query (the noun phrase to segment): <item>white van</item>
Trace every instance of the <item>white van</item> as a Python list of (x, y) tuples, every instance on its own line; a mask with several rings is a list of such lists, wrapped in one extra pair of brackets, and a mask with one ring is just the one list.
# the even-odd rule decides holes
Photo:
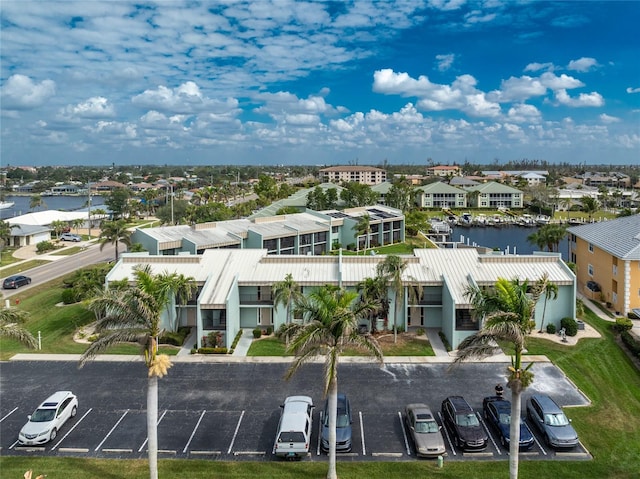
[(300, 459), (308, 455), (311, 438), (313, 405), (311, 397), (306, 396), (291, 396), (286, 398), (282, 408), (274, 450), (274, 454), (279, 457), (291, 459)]

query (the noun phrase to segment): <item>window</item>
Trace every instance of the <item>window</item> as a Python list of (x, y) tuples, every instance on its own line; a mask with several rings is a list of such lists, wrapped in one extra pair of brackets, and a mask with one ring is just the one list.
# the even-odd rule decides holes
[(593, 254), (594, 249), (593, 245), (594, 244), (590, 243), (589, 242), (588, 247), (589, 252), (592, 252)]
[(588, 266), (588, 272), (589, 276), (593, 276), (594, 272), (594, 269), (592, 265), (590, 263)]

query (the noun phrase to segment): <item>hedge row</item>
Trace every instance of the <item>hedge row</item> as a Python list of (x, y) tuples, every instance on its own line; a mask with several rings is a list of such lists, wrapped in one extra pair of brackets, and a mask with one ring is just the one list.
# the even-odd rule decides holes
[(634, 355), (640, 358), (640, 341), (636, 340), (634, 336), (632, 336), (630, 332), (624, 329), (620, 334), (623, 342), (626, 346), (632, 353)]

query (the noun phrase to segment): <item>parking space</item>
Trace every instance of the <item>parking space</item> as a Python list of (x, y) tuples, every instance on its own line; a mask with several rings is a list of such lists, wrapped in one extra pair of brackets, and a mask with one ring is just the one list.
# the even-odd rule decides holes
[[(322, 365), (310, 365), (307, 374), (281, 388), (275, 386), (281, 380), (282, 366), (276, 366), (273, 374), (269, 365), (253, 366), (246, 368), (241, 365), (224, 365), (228, 384), (223, 395), (218, 389), (213, 394), (200, 390), (192, 393), (180, 379), (163, 381), (158, 420), (158, 449), (161, 457), (221, 458), (233, 460), (275, 460), (272, 455), (280, 410), (279, 405), (286, 396), (303, 391), (313, 397), (316, 405), (323, 404), (322, 390), (317, 381)], [(387, 365), (384, 370), (367, 364), (347, 366), (341, 370), (341, 390), (348, 393), (352, 407), (352, 452), (339, 455), (340, 460), (399, 461), (416, 459), (415, 447), (406, 428), (403, 415), (404, 405), (417, 399), (429, 404), (441, 426), (440, 404), (445, 395), (464, 394), (475, 409), (490, 438), (488, 446), (483, 452), (465, 453), (455, 449), (444, 427), (447, 460), (507, 460), (508, 452), (500, 443), (496, 431), (487, 425), (480, 413), (484, 388), (496, 383), (495, 364), (491, 368), (474, 366), (449, 375), (444, 365), (406, 366)], [(147, 451), (145, 388), (127, 389), (126, 394), (118, 395), (117, 374), (110, 380), (108, 366), (101, 372), (106, 383), (100, 394), (93, 395), (90, 388), (82, 389), (84, 369), (79, 371), (73, 386), (80, 402), (77, 416), (65, 424), (54, 441), (38, 448), (22, 448), (16, 445), (18, 433), (39, 399), (59, 387), (47, 385), (48, 375), (38, 379), (30, 397), (36, 397), (25, 405), (10, 386), (24, 373), (19, 364), (7, 363), (3, 368), (3, 388), (1, 392), (0, 443), (2, 454), (50, 454), (94, 457), (127, 458), (146, 457)], [(544, 386), (535, 383), (530, 389), (536, 392), (552, 387), (559, 402), (565, 405), (579, 405), (589, 402), (554, 366), (546, 365), (536, 373), (536, 381), (544, 381)], [(522, 453), (522, 459), (589, 459), (589, 454), (581, 445), (568, 451), (554, 451), (547, 447), (538, 431), (529, 425), (537, 440), (532, 449)], [(319, 447), (321, 409), (315, 408), (309, 456), (314, 460), (326, 460), (327, 456)], [(186, 375), (222, 373), (208, 365), (193, 364), (189, 365), (178, 364), (171, 371), (178, 376), (181, 368), (189, 368)], [(56, 364), (51, 364), (49, 373), (55, 378)], [(218, 377), (214, 383), (224, 384), (225, 377)], [(121, 408), (126, 402), (136, 406), (130, 409)], [(262, 381), (268, 381), (264, 389), (257, 385)], [(232, 381), (234, 376), (243, 377), (241, 382)], [(212, 408), (190, 407), (208, 404)], [(30, 366), (31, 375), (38, 370)], [(86, 379), (89, 384), (94, 380), (93, 376)], [(68, 364), (62, 371), (69, 372)]]

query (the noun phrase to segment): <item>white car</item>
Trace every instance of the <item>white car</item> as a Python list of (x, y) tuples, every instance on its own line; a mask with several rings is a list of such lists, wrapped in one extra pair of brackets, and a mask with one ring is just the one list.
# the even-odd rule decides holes
[(73, 417), (77, 414), (78, 402), (77, 397), (70, 391), (58, 391), (52, 395), (47, 399), (35, 410), (33, 414), (28, 416), (29, 421), (24, 425), (19, 434), (19, 442), (24, 445), (36, 445), (43, 444), (54, 439), (57, 435), (58, 431), (65, 423), (69, 419)]
[(60, 236), (60, 240), (63, 241), (79, 242), (83, 240), (82, 239), (80, 235), (69, 233), (64, 233)]

